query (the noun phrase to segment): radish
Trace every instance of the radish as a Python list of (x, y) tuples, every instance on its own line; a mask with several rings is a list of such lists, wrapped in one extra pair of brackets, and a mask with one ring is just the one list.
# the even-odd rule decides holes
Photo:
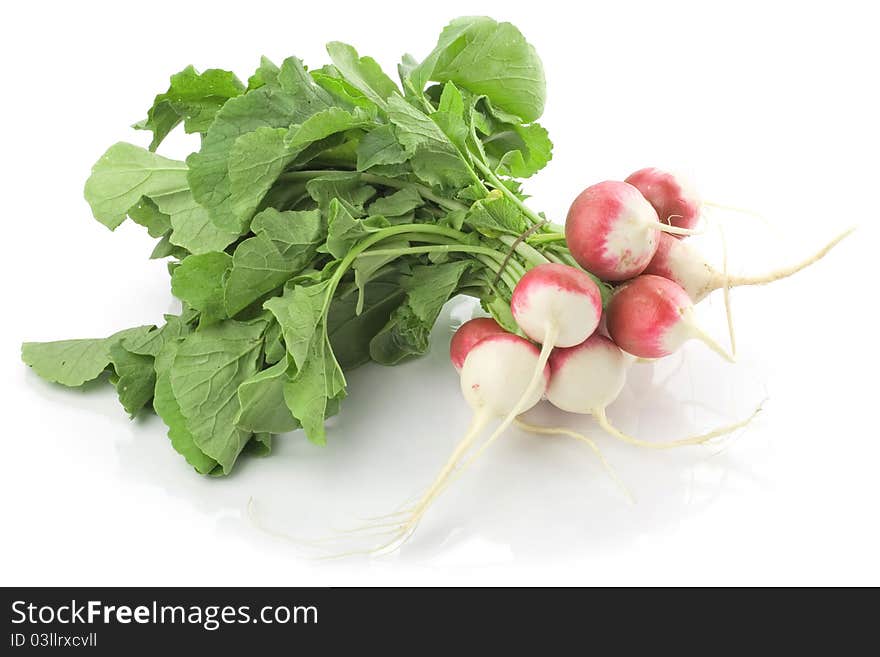
[(512, 294), (511, 311), (518, 325), (528, 337), (543, 345), (530, 381), (519, 404), (514, 405), (504, 419), (476, 453), (464, 465), (462, 470), (479, 458), (506, 430), (515, 421), (517, 416), (530, 408), (528, 404), (541, 381), (541, 375), (555, 347), (567, 347), (580, 343), (596, 331), (602, 315), (602, 305), (601, 294), (595, 282), (585, 272), (570, 266), (556, 263), (545, 263), (532, 268), (519, 280)]
[(596, 333), (581, 344), (568, 348), (554, 350), (550, 358), (551, 378), (547, 391), (547, 399), (556, 407), (569, 412), (592, 415), (601, 428), (617, 439), (637, 446), (658, 449), (663, 449), (703, 443), (713, 438), (732, 432), (750, 422), (754, 415), (746, 420), (704, 434), (666, 442), (645, 441), (629, 436), (612, 425), (607, 418), (606, 409), (618, 396), (624, 385), (628, 368), (632, 361), (613, 341)]
[(607, 306), (607, 326), (611, 339), (621, 348), (632, 355), (642, 358), (658, 358), (674, 353), (686, 340), (699, 339), (725, 359), (732, 361), (732, 357), (728, 354), (710, 337), (698, 327), (692, 302), (686, 291), (676, 283), (666, 278), (650, 274), (642, 274), (618, 289)]
[(657, 212), (635, 187), (626, 182), (606, 181), (589, 187), (579, 194), (569, 209), (565, 225), (565, 238), (572, 255), (579, 265), (605, 281), (622, 281), (640, 274), (650, 262), (656, 250), (661, 231), (691, 235), (693, 231), (664, 224), (659, 220)]
[(661, 222), (685, 229), (694, 229), (699, 221), (702, 202), (694, 190), (684, 178), (655, 168), (644, 168), (633, 173), (624, 180), (637, 188), (656, 211)]
[[(432, 484), (416, 503), (402, 513), (405, 519), (391, 524), (393, 535), (389, 541), (374, 549), (374, 553), (397, 547), (408, 539), (432, 503), (445, 487), (458, 464), (491, 419), (524, 412), (539, 402), (543, 395), (550, 376), (549, 366), (539, 367), (540, 354), (537, 347), (524, 338), (506, 332), (492, 334), (473, 344), (466, 355), (461, 371), (461, 390), (474, 415), (466, 434), (459, 442)], [(532, 385), (533, 373), (537, 367), (539, 386)]]
[(508, 333), (491, 317), (481, 317), (472, 319), (462, 324), (454, 333), (450, 343), (450, 358), (455, 369), (460, 372), (462, 368), (467, 355), (478, 342), (490, 335)]

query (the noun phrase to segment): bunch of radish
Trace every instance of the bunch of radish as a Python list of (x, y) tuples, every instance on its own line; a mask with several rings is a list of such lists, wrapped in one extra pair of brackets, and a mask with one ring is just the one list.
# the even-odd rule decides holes
[[(604, 181), (586, 188), (572, 203), (565, 225), (565, 239), (578, 267), (554, 263), (537, 265), (528, 270), (515, 287), (510, 308), (520, 333), (512, 334), (491, 318), (479, 317), (466, 322), (454, 333), (449, 351), (452, 363), (459, 372), (462, 395), (473, 411), (472, 423), (437, 476), (417, 502), (392, 516), (390, 539), (376, 550), (395, 549), (410, 536), (437, 496), (515, 422), (529, 432), (566, 433), (595, 445), (589, 438), (566, 429), (534, 426), (517, 419), (543, 399), (563, 411), (594, 416), (598, 426), (611, 436), (637, 446), (658, 449), (701, 444), (743, 427), (754, 417), (698, 435), (665, 442), (635, 438), (620, 431), (610, 422), (605, 412), (624, 388), (629, 367), (638, 359), (658, 359), (674, 353), (688, 340), (699, 340), (729, 362), (734, 358), (696, 324), (694, 305), (716, 289), (767, 283), (793, 274), (821, 258), (850, 231), (840, 236), (806, 261), (760, 277), (731, 277), (714, 269), (683, 237), (697, 232), (703, 204), (688, 185), (671, 173), (649, 168), (635, 172), (624, 181)], [(616, 287), (604, 310), (598, 285), (586, 271)], [(491, 420), (501, 420), (492, 433), (477, 446), (478, 439)]]

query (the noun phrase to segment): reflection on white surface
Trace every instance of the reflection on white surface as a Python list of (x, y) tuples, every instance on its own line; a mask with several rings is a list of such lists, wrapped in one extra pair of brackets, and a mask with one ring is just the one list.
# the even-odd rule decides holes
[[(298, 432), (277, 438), (270, 458), (244, 458), (233, 476), (217, 480), (195, 476), (172, 451), (156, 418), (132, 424), (133, 439), (118, 442), (119, 461), (125, 478), (165, 490), (181, 504), (192, 505), (216, 518), (224, 532), (235, 532), (256, 543), (273, 542), (293, 555), (315, 557), (368, 549), (382, 542), (380, 537), (343, 536), (341, 530), (365, 525), (365, 518), (392, 512), (431, 481), (469, 422), (469, 409), (460, 397), (456, 374), (446, 355), (451, 328), (472, 315), (476, 305), (468, 298), (451, 301), (434, 331), (433, 349), (427, 357), (396, 367), (365, 366), (349, 374), (350, 395), (340, 415), (330, 421), (327, 448), (314, 447)], [(567, 415), (544, 403), (527, 415), (530, 421), (551, 426), (567, 425), (596, 438), (606, 456), (638, 501), (631, 505), (583, 444), (563, 436), (536, 436), (514, 429), (441, 496), (399, 555), (385, 558), (448, 564), (462, 560), (471, 565), (587, 554), (634, 542), (707, 509), (732, 480), (756, 485), (736, 454), (749, 449), (747, 429), (728, 443), (728, 448), (702, 447), (668, 451), (641, 450), (602, 435), (591, 419)], [(693, 434), (746, 417), (762, 399), (761, 375), (752, 367), (727, 368), (698, 343), (666, 361), (633, 366), (624, 392), (608, 413), (623, 430), (646, 439), (664, 440)], [(116, 410), (107, 398), (93, 404), (102, 413)]]

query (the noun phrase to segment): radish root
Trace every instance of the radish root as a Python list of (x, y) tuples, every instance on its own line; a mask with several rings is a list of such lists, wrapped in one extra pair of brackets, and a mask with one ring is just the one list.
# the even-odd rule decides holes
[(699, 326), (694, 316), (693, 307), (689, 307), (681, 313), (682, 320), (687, 326), (692, 335), (705, 343), (708, 347), (730, 363), (735, 363), (735, 358), (724, 350), (716, 341)]
[(851, 227), (837, 236), (810, 257), (796, 264), (761, 275), (755, 276), (733, 276), (729, 277), (719, 276), (719, 280), (715, 284), (714, 290), (724, 286), (726, 277), (730, 287), (762, 285), (774, 282), (788, 277), (799, 272), (822, 259), (826, 255), (838, 244), (855, 230), (855, 227)]
[(363, 529), (388, 527), (386, 534), (391, 534), (390, 540), (364, 552), (372, 554), (379, 554), (386, 551), (392, 551), (399, 548), (409, 539), (430, 506), (436, 498), (445, 488), (447, 482), (464, 456), (470, 449), (485, 427), (490, 417), (487, 413), (478, 413), (473, 419), (466, 433), (454, 449), (447, 462), (437, 475), (434, 481), (418, 501), (411, 509), (404, 511), (405, 519), (395, 523), (368, 525)]
[(687, 229), (660, 222), (656, 222), (656, 224), (651, 224), (663, 232), (665, 232), (673, 235), (690, 236), (701, 234), (704, 232), (705, 228)]
[(736, 357), (736, 340), (733, 320), (730, 290), (731, 290), (728, 265), (728, 250), (726, 236), (723, 226), (719, 222), (718, 227), (721, 239), (722, 251), (722, 274), (724, 279), (723, 292), (723, 299), (725, 308), (732, 359)]
[(527, 423), (517, 418), (516, 425), (520, 428), (531, 433), (547, 435), (562, 435), (570, 437), (580, 441), (588, 445), (598, 458), (603, 468), (610, 477), (626, 497), (630, 503), (635, 504), (635, 499), (630, 491), (604, 456), (597, 444), (591, 438), (573, 430), (563, 427), (546, 427)]
[(612, 425), (608, 419), (604, 408), (596, 409), (592, 413), (600, 427), (612, 436), (624, 442), (644, 448), (661, 450), (703, 444), (711, 440), (731, 433), (748, 425), (762, 410), (764, 402), (763, 401), (749, 417), (733, 424), (719, 428), (703, 434), (670, 441), (658, 442), (641, 440), (624, 433)]

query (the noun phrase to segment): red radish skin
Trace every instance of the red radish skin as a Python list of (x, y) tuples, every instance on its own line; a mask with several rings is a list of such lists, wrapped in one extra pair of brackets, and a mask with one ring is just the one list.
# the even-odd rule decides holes
[(607, 281), (622, 281), (640, 274), (650, 261), (656, 249), (660, 231), (682, 234), (690, 234), (697, 232), (661, 223), (654, 209), (636, 188), (626, 182), (614, 181), (605, 181), (587, 188), (575, 200), (569, 210), (565, 226), (566, 241), (573, 257), (584, 269)]
[(566, 242), (575, 260), (584, 268), (605, 281), (622, 281), (638, 275), (648, 265), (656, 250), (660, 232), (658, 215), (637, 189), (627, 183), (615, 181), (605, 181), (589, 187), (579, 194), (569, 209), (565, 225)]
[(553, 346), (562, 347), (572, 346), (582, 341), (596, 330), (602, 313), (601, 294), (597, 285), (585, 272), (563, 264), (549, 263), (533, 267), (520, 279), (512, 295), (511, 310), (516, 321), (525, 334), (535, 341), (543, 344), (546, 340), (547, 326), (551, 323), (558, 327), (558, 333), (553, 341)]
[(661, 222), (685, 229), (695, 229), (699, 221), (702, 201), (684, 177), (655, 168), (644, 168), (633, 173), (624, 180), (636, 187), (656, 211)]
[(609, 303), (607, 309), (608, 316), (607, 323), (609, 334), (618, 346), (632, 355), (642, 358), (660, 358), (675, 352), (685, 342), (691, 339), (699, 339), (727, 360), (732, 360), (731, 356), (697, 326), (691, 299), (683, 288), (673, 281), (656, 275), (644, 274), (634, 279), (618, 289)]
[(453, 335), (450, 344), (450, 359), (456, 370), (460, 372), (462, 368), (467, 355), (478, 342), (491, 335), (508, 333), (493, 318), (485, 317), (471, 319), (460, 326)]

